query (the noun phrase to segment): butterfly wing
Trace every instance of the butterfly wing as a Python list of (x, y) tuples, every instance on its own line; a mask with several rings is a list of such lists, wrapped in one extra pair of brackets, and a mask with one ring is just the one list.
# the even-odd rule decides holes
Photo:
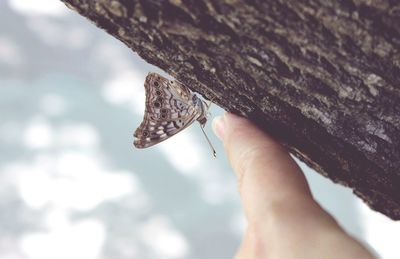
[(155, 73), (150, 73), (146, 78), (145, 84), (146, 98), (146, 104), (144, 118), (142, 122), (134, 134), (135, 139), (133, 144), (138, 148), (146, 148), (165, 140), (181, 131), (193, 123), (203, 113), (203, 109), (193, 101), (197, 99), (188, 88), (176, 81), (171, 81)]

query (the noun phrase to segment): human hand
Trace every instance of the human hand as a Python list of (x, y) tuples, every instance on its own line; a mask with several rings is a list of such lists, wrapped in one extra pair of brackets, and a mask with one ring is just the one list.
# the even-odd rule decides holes
[(221, 117), (214, 119), (213, 124), (214, 132), (223, 142), (229, 160), (238, 180), (238, 187), (248, 226), (240, 247), (236, 255), (236, 259), (271, 258), (285, 259), (294, 258), (341, 258), (361, 258), (365, 259), (374, 258), (370, 252), (358, 242), (347, 234), (328, 213), (323, 210), (313, 198), (304, 175), (286, 149), (277, 142), (246, 119), (230, 113), (226, 113)]

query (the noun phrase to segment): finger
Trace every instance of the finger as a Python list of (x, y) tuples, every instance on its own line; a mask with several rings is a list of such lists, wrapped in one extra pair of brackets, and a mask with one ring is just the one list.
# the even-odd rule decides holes
[[(242, 201), (246, 216), (249, 222), (245, 237), (239, 250), (236, 258), (266, 258), (276, 254), (275, 258), (293, 258), (304, 253), (304, 258), (321, 258), (321, 256), (314, 256), (323, 254), (332, 249), (346, 253), (363, 255), (350, 258), (372, 258), (366, 249), (346, 234), (337, 224), (334, 219), (321, 208), (313, 199), (304, 175), (286, 150), (277, 142), (267, 134), (260, 130), (252, 123), (244, 118), (229, 113), (213, 122), (213, 129), (223, 142), (230, 162), (237, 176)], [(340, 255), (334, 258), (346, 258)]]
[(227, 112), (222, 118), (216, 120), (213, 124), (216, 133), (223, 141), (230, 162), (238, 178), (238, 185), (246, 215), (250, 219), (257, 219), (257, 217), (265, 217), (266, 213), (273, 207), (281, 206), (289, 208), (293, 206), (298, 206), (300, 200), (309, 202), (312, 199), (310, 191), (304, 176), (300, 169), (284, 148), (272, 138), (264, 132), (259, 129), (252, 123), (246, 119)]

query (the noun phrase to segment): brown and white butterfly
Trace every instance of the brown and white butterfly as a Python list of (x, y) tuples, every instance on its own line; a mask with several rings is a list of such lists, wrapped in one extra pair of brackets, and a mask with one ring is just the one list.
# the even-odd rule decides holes
[(176, 134), (192, 124), (193, 122), (198, 121), (215, 157), (215, 151), (205, 133), (203, 129), (207, 121), (207, 115), (209, 106), (181, 83), (177, 81), (171, 81), (156, 73), (148, 73), (144, 84), (146, 96), (146, 101), (143, 121), (134, 133), (134, 145), (138, 148), (147, 148), (165, 140)]

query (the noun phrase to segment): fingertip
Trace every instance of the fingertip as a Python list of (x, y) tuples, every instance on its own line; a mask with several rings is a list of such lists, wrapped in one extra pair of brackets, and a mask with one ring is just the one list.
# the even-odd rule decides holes
[(222, 116), (218, 116), (214, 118), (212, 122), (212, 128), (215, 134), (219, 139), (223, 141), (224, 135), (224, 131), (225, 127), (224, 118)]
[(248, 126), (249, 123), (250, 125), (250, 121), (244, 117), (229, 112), (225, 112), (223, 116), (225, 124), (228, 126), (225, 126), (231, 128), (229, 129), (234, 129), (238, 127), (244, 127)]

